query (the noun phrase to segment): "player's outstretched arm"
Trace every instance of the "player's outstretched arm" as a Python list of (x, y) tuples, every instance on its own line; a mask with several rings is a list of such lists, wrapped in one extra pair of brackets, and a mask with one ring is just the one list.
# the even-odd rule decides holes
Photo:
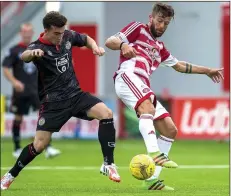
[(92, 53), (99, 56), (103, 56), (105, 52), (104, 48), (100, 47), (96, 44), (95, 40), (88, 36), (87, 37), (87, 42), (86, 47), (92, 50), (94, 52)]
[(24, 62), (29, 62), (33, 60), (33, 59), (37, 57), (38, 58), (43, 56), (44, 54), (44, 52), (40, 49), (36, 49), (32, 50), (27, 50), (22, 53), (21, 58)]
[(223, 73), (222, 75), (223, 68), (210, 68), (203, 66), (195, 65), (187, 62), (179, 61), (176, 65), (172, 66), (175, 70), (182, 73), (193, 74), (204, 74), (211, 78), (214, 81), (212, 82), (219, 83), (223, 78), (224, 80)]

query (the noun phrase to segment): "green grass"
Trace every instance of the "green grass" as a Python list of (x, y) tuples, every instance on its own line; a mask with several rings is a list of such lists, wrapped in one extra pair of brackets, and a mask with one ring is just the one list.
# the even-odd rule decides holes
[[(141, 188), (142, 183), (131, 176), (128, 169), (124, 168), (128, 166), (129, 162), (134, 155), (145, 152), (144, 143), (140, 140), (126, 140), (117, 142), (117, 147), (115, 153), (116, 163), (121, 168), (120, 173), (122, 180), (120, 184), (109, 181), (106, 177), (99, 174), (99, 169), (91, 170), (25, 170), (21, 172), (9, 190), (1, 192), (2, 196), (72, 196), (76, 195), (87, 196), (104, 196), (108, 195), (117, 196), (159, 195), (168, 196), (225, 196), (229, 195), (229, 168), (215, 169), (185, 169), (181, 168), (177, 169), (164, 169), (161, 174), (161, 179), (164, 179), (166, 184), (175, 188), (175, 192), (148, 191)], [(176, 141), (169, 156), (180, 165), (229, 165), (229, 147), (228, 143), (220, 143), (209, 141)], [(102, 160), (99, 143), (96, 141), (61, 140), (53, 142), (54, 146), (62, 149), (62, 154), (54, 159), (46, 160), (43, 154), (36, 158), (29, 166), (72, 166), (81, 167), (92, 166), (97, 167), (101, 165)], [(11, 140), (2, 140), (1, 153), (1, 167), (8, 167), (13, 165), (15, 161), (12, 156), (12, 145)], [(29, 141), (22, 141), (25, 146)], [(3, 175), (7, 170), (1, 170)]]

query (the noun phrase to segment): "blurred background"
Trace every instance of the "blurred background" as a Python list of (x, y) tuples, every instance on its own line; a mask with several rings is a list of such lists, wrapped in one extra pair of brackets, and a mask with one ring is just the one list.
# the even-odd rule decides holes
[[(178, 129), (178, 134), (170, 153), (170, 157), (179, 164), (179, 169), (163, 171), (160, 177), (165, 180), (166, 184), (175, 187), (177, 191), (167, 195), (184, 195), (223, 196), (229, 194), (229, 146), (230, 77), (230, 3), (212, 2), (169, 2), (175, 9), (175, 16), (161, 40), (177, 59), (214, 68), (224, 67), (225, 80), (218, 84), (213, 83), (209, 78), (203, 75), (196, 75), (180, 74), (169, 68), (161, 67), (152, 75), (151, 86), (158, 99), (170, 113)], [(115, 154), (116, 160), (123, 182), (118, 185), (99, 175), (99, 167), (102, 163), (102, 158), (98, 141), (98, 121), (94, 120), (90, 122), (73, 118), (68, 121), (62, 128), (60, 132), (53, 135), (53, 144), (63, 153), (54, 159), (46, 160), (44, 156), (40, 156), (23, 171), (24, 178), (20, 178), (12, 187), (15, 195), (25, 195), (25, 191), (32, 195), (48, 195), (63, 196), (67, 194), (84, 196), (92, 194), (97, 195), (121, 195), (132, 196), (147, 191), (140, 189), (140, 181), (135, 180), (129, 173), (128, 165), (133, 156), (137, 154), (146, 153), (145, 146), (138, 128), (138, 120), (134, 112), (129, 110), (117, 99), (114, 89), (112, 76), (118, 67), (119, 59), (119, 52), (106, 50), (105, 56), (98, 58), (85, 48), (74, 48), (73, 53), (74, 69), (83, 89), (92, 93), (99, 97), (113, 110), (118, 139)], [(68, 28), (87, 34), (95, 39), (103, 47), (106, 39), (120, 30), (131, 21), (148, 22), (148, 15), (151, 13), (153, 2), (14, 2), (1, 2), (1, 62), (11, 47), (20, 42), (19, 30), (22, 23), (29, 22), (33, 24), (35, 33), (32, 40), (36, 40), (43, 31), (42, 20), (47, 11), (58, 10), (68, 18)], [(1, 172), (5, 172), (14, 164), (15, 160), (12, 156), (13, 149), (12, 134), (12, 123), (14, 116), (9, 111), (12, 95), (12, 86), (3, 75), (1, 65)], [(32, 111), (28, 116), (24, 116), (20, 131), (23, 146), (27, 145), (32, 140), (35, 133), (38, 113)], [(9, 190), (5, 195), (13, 193)], [(60, 181), (66, 183), (60, 185)]]
[[(229, 119), (230, 67), (230, 16), (229, 3), (213, 2), (171, 2), (176, 14), (174, 19), (161, 39), (174, 56), (178, 59), (215, 68), (224, 67), (225, 81), (219, 84), (215, 84), (208, 78), (202, 75), (189, 75), (177, 73), (173, 69), (161, 67), (152, 75), (151, 82), (152, 89), (162, 103), (170, 112), (179, 130), (178, 139), (217, 139), (226, 140), (229, 136)], [(47, 11), (58, 10), (69, 19), (68, 28), (88, 34), (96, 40), (103, 47), (106, 38), (116, 33), (129, 22), (136, 20), (144, 23), (148, 23), (148, 15), (151, 11), (153, 2), (38, 2), (1, 2), (1, 61), (9, 49), (9, 48), (20, 41), (19, 30), (22, 23), (29, 22), (33, 24), (35, 32), (33, 40), (37, 39), (40, 33), (43, 32), (42, 19)], [(118, 101), (114, 91), (112, 75), (118, 66), (119, 53), (106, 49), (106, 55), (101, 58), (93, 56), (89, 50), (79, 49), (73, 49), (73, 58), (76, 74), (83, 89), (101, 97), (114, 112), (117, 126), (117, 134), (119, 138), (134, 137), (140, 137), (134, 112), (128, 110)], [(97, 138), (97, 121), (88, 122), (80, 120), (71, 119), (55, 137)], [(11, 136), (11, 124), (13, 116), (9, 112), (12, 90), (12, 86), (1, 73), (1, 83), (2, 107), (1, 119), (2, 125), (1, 134), (3, 138)], [(23, 137), (33, 137), (37, 119), (37, 113), (33, 113), (25, 118), (21, 133)]]

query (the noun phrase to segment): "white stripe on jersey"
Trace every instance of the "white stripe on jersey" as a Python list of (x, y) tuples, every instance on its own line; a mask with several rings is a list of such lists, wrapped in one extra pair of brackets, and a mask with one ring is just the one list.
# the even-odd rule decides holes
[(153, 40), (154, 42), (154, 40), (150, 34), (148, 33), (147, 32), (144, 28), (141, 28), (140, 34), (142, 34), (149, 38), (149, 40)]
[(135, 67), (134, 69), (134, 73), (136, 73), (143, 76), (147, 79), (149, 80), (149, 76), (148, 75), (145, 71), (145, 70), (141, 68)]
[(136, 60), (141, 62), (145, 64), (147, 72), (147, 74), (150, 74), (150, 67), (148, 62), (144, 57), (140, 56), (136, 56), (136, 58), (135, 56)]
[(124, 33), (124, 34), (126, 37), (131, 33), (137, 28), (143, 24), (139, 22), (136, 22), (128, 28)]
[(151, 51), (153, 48), (154, 47), (150, 45), (145, 42), (137, 40), (133, 43), (137, 44), (141, 45), (141, 46), (149, 48)]
[(148, 58), (152, 61), (154, 60), (149, 56), (148, 52), (138, 45), (138, 49), (142, 51), (144, 53), (145, 53)]

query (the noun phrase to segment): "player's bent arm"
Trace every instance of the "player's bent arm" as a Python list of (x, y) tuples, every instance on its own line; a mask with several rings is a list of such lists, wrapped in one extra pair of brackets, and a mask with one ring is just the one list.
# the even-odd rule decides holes
[(95, 41), (95, 40), (88, 36), (87, 35), (87, 40), (86, 47), (90, 49), (97, 48), (98, 46)]
[(105, 43), (105, 46), (112, 50), (119, 50), (122, 48), (120, 48), (122, 43), (125, 43), (121, 41), (118, 37), (112, 36), (108, 38)]
[(10, 68), (7, 67), (3, 67), (3, 72), (5, 77), (13, 84), (17, 81), (17, 80), (12, 73)]
[(187, 62), (181, 61), (178, 62), (178, 63), (171, 67), (174, 67), (172, 68), (179, 72), (183, 73), (194, 74), (206, 74), (210, 72), (210, 68), (203, 66), (195, 65)]
[(28, 62), (27, 63), (32, 61), (34, 57), (32, 53), (32, 50), (27, 50), (23, 52), (21, 56), (21, 58), (24, 62)]

